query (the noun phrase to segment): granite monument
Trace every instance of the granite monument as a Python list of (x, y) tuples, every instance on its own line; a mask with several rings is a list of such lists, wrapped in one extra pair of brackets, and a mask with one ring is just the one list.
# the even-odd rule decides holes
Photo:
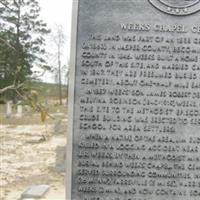
[(80, 0), (74, 2), (71, 66), (70, 75), (70, 105), (67, 169), (67, 200), (200, 200), (200, 194), (200, 11), (200, 0)]

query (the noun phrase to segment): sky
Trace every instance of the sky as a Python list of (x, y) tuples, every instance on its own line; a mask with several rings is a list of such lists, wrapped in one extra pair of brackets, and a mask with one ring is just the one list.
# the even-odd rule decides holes
[[(56, 25), (60, 25), (63, 27), (63, 31), (65, 35), (65, 44), (63, 49), (62, 64), (63, 65), (68, 65), (69, 60), (70, 48), (70, 42), (71, 26), (72, 4), (72, 0), (38, 0), (39, 3), (41, 8), (41, 19), (45, 21), (50, 29), (52, 30), (52, 33), (55, 29)], [(47, 40), (47, 51), (51, 52), (50, 53), (50, 57), (49, 62), (50, 65), (57, 63), (56, 60), (55, 50), (52, 46), (50, 39), (48, 42)], [(52, 74), (46, 73), (42, 80), (44, 80), (48, 82), (54, 82), (54, 77), (53, 79)]]

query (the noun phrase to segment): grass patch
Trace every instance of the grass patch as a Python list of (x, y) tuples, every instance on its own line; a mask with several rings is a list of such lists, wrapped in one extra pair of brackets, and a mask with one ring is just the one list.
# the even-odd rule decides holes
[[(41, 95), (39, 96), (48, 97), (59, 97), (59, 85), (57, 84), (48, 83), (38, 82), (29, 82), (28, 85), (29, 86), (35, 90)], [(67, 87), (68, 86), (64, 85), (62, 87), (62, 96), (65, 97), (67, 96)]]

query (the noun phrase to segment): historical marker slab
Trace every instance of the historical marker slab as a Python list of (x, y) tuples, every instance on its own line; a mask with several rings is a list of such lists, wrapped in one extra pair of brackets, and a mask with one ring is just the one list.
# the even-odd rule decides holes
[(71, 70), (71, 92), (69, 124), (68, 170), (67, 199), (80, 200), (200, 200), (200, 194), (200, 11), (200, 0), (81, 0), (74, 2), (74, 23), (72, 57), (73, 68)]

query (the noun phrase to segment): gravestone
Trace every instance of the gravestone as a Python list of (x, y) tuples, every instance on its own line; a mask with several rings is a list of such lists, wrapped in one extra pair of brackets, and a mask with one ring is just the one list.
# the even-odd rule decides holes
[(12, 101), (8, 101), (7, 103), (6, 101), (6, 116), (7, 118), (11, 117), (12, 113)]
[(18, 102), (17, 106), (17, 110), (16, 117), (17, 117), (21, 118), (23, 114), (23, 105), (22, 107), (21, 102)]
[(25, 189), (27, 190), (23, 192), (21, 196), (22, 199), (27, 198), (27, 199), (30, 198), (42, 198), (45, 194), (46, 193), (47, 193), (50, 187), (51, 186), (45, 185), (35, 185), (28, 187), (28, 189)]
[(200, 200), (200, 11), (200, 0), (80, 0), (74, 2), (71, 66), (70, 73), (69, 127), (67, 169), (67, 200)]

